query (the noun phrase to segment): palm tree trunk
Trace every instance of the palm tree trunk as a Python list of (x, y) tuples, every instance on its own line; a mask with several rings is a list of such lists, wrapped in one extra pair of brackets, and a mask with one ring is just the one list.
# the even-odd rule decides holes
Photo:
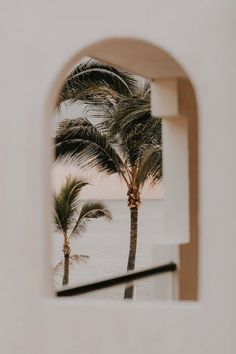
[[(136, 253), (137, 245), (137, 241), (138, 221), (138, 207), (132, 207), (134, 208), (130, 208), (130, 242), (129, 255), (128, 260), (127, 271), (134, 270), (135, 268)], [(124, 299), (131, 299), (133, 298), (134, 286), (132, 285), (127, 285), (125, 289), (124, 295)]]
[(65, 236), (63, 249), (64, 257), (64, 270), (63, 281), (62, 285), (68, 285), (69, 283), (69, 268), (70, 250), (70, 246), (69, 241), (67, 236)]
[(64, 256), (64, 270), (63, 281), (63, 285), (68, 285), (69, 283), (69, 256), (70, 255), (66, 254)]

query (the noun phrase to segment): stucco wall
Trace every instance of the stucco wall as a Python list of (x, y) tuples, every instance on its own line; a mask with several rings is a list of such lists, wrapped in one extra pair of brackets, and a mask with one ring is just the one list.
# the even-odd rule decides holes
[[(18, 2), (2, 1), (0, 38), (2, 49), (0, 58), (1, 118), (0, 122), (1, 140), (0, 160), (1, 170), (1, 202), (0, 206), (2, 287), (0, 308), (1, 314), (1, 352), (6, 353), (96, 353), (100, 354), (141, 353), (223, 354), (234, 354), (236, 345), (233, 335), (235, 324), (235, 276), (236, 262), (235, 213), (236, 201), (235, 190), (236, 170), (234, 162), (234, 153), (236, 149), (234, 109), (234, 67), (235, 63), (234, 36), (235, 5), (233, 1), (209, 0), (192, 1), (148, 0), (143, 3), (132, 0), (115, 2), (104, 0), (98, 2), (64, 1), (24, 1)], [(78, 299), (54, 299), (48, 270), (50, 257), (49, 207), (47, 194), (49, 190), (49, 155), (50, 117), (58, 87), (74, 56), (83, 48), (94, 42), (105, 38), (122, 36), (147, 40), (167, 50), (177, 59), (191, 78), (196, 91), (199, 111), (199, 148), (200, 272), (200, 301), (196, 303), (115, 304), (83, 302)]]

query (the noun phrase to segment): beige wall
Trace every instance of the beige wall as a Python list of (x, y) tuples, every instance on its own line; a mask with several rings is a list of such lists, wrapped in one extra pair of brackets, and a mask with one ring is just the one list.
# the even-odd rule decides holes
[[(2, 290), (0, 306), (1, 352), (12, 354), (70, 353), (101, 354), (141, 353), (186, 354), (234, 354), (236, 346), (234, 333), (235, 321), (235, 292), (236, 247), (235, 190), (236, 171), (234, 162), (236, 146), (235, 133), (235, 55), (235, 23), (234, 19), (235, 5), (233, 1), (209, 0), (184, 0), (177, 2), (162, 0), (139, 2), (133, 0), (114, 2), (103, 0), (93, 3), (77, 1), (34, 1), (24, 0), (20, 2), (3, 1), (0, 16), (1, 29), (0, 34), (2, 49), (0, 60), (1, 117), (0, 123), (1, 139), (0, 161), (1, 169), (1, 202), (0, 206)], [(122, 304), (85, 302), (79, 299), (54, 299), (49, 274), (50, 265), (49, 180), (50, 130), (53, 105), (60, 85), (66, 72), (76, 60), (80, 51), (92, 43), (117, 36), (142, 39), (164, 48), (176, 58), (191, 78), (197, 96), (199, 123), (199, 228), (200, 241), (199, 256), (200, 302)], [(146, 51), (133, 51), (134, 46), (126, 45), (123, 49), (119, 47), (117, 59), (120, 64), (125, 63), (127, 50), (133, 55), (134, 68), (138, 74), (141, 61), (149, 68), (158, 67), (155, 55), (146, 55)]]

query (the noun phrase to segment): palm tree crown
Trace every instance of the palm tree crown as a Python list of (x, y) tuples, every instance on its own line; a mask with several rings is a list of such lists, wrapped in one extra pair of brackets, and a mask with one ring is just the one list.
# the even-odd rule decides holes
[(108, 174), (118, 173), (124, 180), (128, 188), (132, 190), (135, 188), (140, 192), (146, 181), (148, 181), (152, 184), (158, 183), (162, 176), (162, 152), (161, 129), (161, 119), (151, 116), (150, 103), (150, 85), (146, 84), (142, 86), (137, 84), (136, 91), (132, 96), (121, 98), (114, 109), (105, 114), (105, 120), (97, 125), (92, 124), (88, 119), (82, 118), (71, 120), (65, 120), (60, 123), (56, 139), (56, 157), (66, 159), (78, 164), (79, 166), (96, 167), (99, 172), (104, 172)]
[(64, 233), (70, 238), (73, 236), (79, 236), (83, 232), (85, 232), (88, 224), (92, 219), (103, 217), (109, 221), (112, 219), (111, 213), (102, 202), (97, 201), (93, 202), (92, 201), (86, 202), (82, 205), (79, 199), (81, 191), (88, 183), (75, 177), (69, 176), (59, 192), (59, 193), (54, 196), (55, 202), (55, 220), (56, 230)]

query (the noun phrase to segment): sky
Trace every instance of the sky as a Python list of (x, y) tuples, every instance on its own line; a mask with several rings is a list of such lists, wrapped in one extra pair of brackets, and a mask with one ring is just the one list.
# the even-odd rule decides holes
[[(52, 182), (54, 191), (58, 191), (60, 187), (65, 181), (66, 177), (70, 175), (77, 176), (80, 178), (84, 179), (91, 184), (83, 189), (83, 193), (81, 195), (81, 199), (122, 199), (126, 198), (127, 189), (125, 184), (121, 181), (119, 177), (115, 175), (109, 176), (101, 173), (97, 173), (95, 170), (91, 171), (91, 169), (81, 169), (78, 167), (71, 165), (58, 165), (53, 166), (52, 177)], [(156, 199), (163, 198), (164, 189), (162, 183), (158, 186), (152, 187), (147, 185), (143, 190), (141, 196), (145, 199)]]

